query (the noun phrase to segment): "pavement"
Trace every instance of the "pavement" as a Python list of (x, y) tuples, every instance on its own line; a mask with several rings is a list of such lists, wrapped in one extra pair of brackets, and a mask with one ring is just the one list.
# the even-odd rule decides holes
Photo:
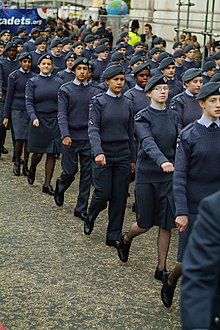
[[(44, 159), (37, 168), (35, 185), (30, 186), (24, 176), (15, 177), (12, 172), (10, 141), (8, 137), (6, 145), (10, 152), (0, 158), (0, 237), (1, 241), (0, 250), (0, 326), (8, 330), (72, 330), (77, 329), (124, 330), (146, 330), (150, 329), (176, 330), (181, 329), (179, 311), (179, 288), (176, 289), (173, 306), (169, 309), (165, 308), (160, 299), (161, 282), (153, 278), (157, 262), (157, 229), (154, 228), (147, 233), (139, 236), (133, 241), (128, 262), (123, 264), (118, 258), (116, 248), (105, 246), (105, 236), (107, 224), (107, 211), (103, 211), (96, 221), (94, 230), (90, 236), (86, 237), (83, 232), (83, 221), (73, 216), (73, 212), (77, 194), (78, 184), (78, 177), (66, 193), (64, 206), (60, 208), (56, 206), (52, 197), (41, 192), (44, 173)], [(126, 231), (135, 219), (135, 214), (131, 211), (134, 200), (133, 193), (133, 185), (130, 189), (131, 195), (128, 199), (124, 227)], [(172, 269), (175, 263), (178, 232), (174, 229), (168, 259), (168, 269)], [(60, 160), (58, 160), (52, 183), (53, 187), (60, 172)]]

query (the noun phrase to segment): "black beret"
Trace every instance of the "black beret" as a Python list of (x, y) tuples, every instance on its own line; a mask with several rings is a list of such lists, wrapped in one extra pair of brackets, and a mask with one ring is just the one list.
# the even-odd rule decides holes
[(150, 72), (151, 68), (150, 65), (146, 63), (142, 63), (144, 64), (141, 64), (137, 66), (133, 69), (131, 73), (135, 75), (142, 71), (143, 70), (149, 70)]
[(118, 50), (122, 48), (127, 48), (128, 45), (124, 43), (121, 43), (117, 45), (116, 50)]
[(77, 54), (74, 52), (68, 52), (65, 57), (65, 61), (67, 61), (67, 59), (72, 58), (77, 59)]
[(62, 39), (60, 38), (55, 38), (53, 39), (52, 40), (50, 46), (50, 48), (56, 47), (57, 45), (62, 44)]
[(210, 82), (220, 82), (220, 73), (216, 73), (211, 77)]
[(72, 70), (75, 70), (76, 67), (81, 64), (87, 65), (88, 67), (90, 66), (89, 61), (87, 58), (83, 57), (78, 57), (75, 61), (72, 67)]
[(53, 59), (51, 55), (49, 54), (45, 54), (41, 56), (38, 60), (37, 64), (39, 65), (40, 64), (42, 60), (47, 59), (51, 60), (53, 63)]
[(84, 42), (86, 43), (89, 42), (94, 41), (94, 35), (90, 34), (88, 35), (84, 38)]
[(140, 41), (136, 42), (133, 46), (134, 47), (138, 47), (136, 46), (142, 45), (143, 47), (143, 43)]
[(18, 58), (19, 62), (20, 61), (24, 59), (28, 59), (32, 60), (32, 55), (31, 54), (27, 52), (24, 52), (20, 54)]
[(103, 38), (99, 41), (99, 45), (101, 45), (105, 43), (105, 42), (109, 42), (109, 38)]
[(150, 78), (145, 87), (145, 92), (147, 92), (153, 89), (156, 85), (167, 84), (168, 84), (167, 79), (164, 75), (158, 74), (154, 75), (154, 76)]
[(17, 30), (18, 33), (22, 33), (20, 32), (26, 31), (26, 27), (24, 26), (19, 26)]
[(125, 32), (120, 33), (119, 37), (120, 35), (120, 38), (125, 38), (123, 37), (128, 36), (128, 32), (125, 31)]
[(112, 61), (117, 61), (124, 60), (124, 56), (122, 52), (116, 52), (112, 55), (111, 60)]
[(163, 42), (164, 41), (163, 38), (159, 37), (157, 37), (153, 39), (152, 43), (154, 44), (158, 44)]
[(117, 63), (117, 64), (109, 66), (110, 67), (107, 67), (103, 73), (102, 78), (105, 79), (109, 79), (119, 74), (125, 74), (125, 70), (124, 70), (123, 66)]
[(31, 35), (37, 32), (40, 32), (40, 29), (37, 27), (33, 28), (32, 28), (30, 33)]
[(218, 52), (211, 57), (215, 60), (219, 60), (220, 58), (220, 52)]
[(11, 48), (16, 48), (17, 50), (17, 46), (16, 42), (8, 42), (5, 47), (5, 52), (6, 52)]
[(183, 75), (182, 77), (182, 81), (185, 82), (189, 81), (199, 76), (202, 76), (202, 71), (199, 69), (195, 68), (191, 68), (187, 70), (186, 70)]
[(72, 40), (73, 39), (77, 38), (78, 39), (77, 35), (74, 33), (72, 34), (71, 34), (69, 38)]
[(97, 34), (94, 35), (94, 40), (101, 39), (101, 36)]
[(42, 44), (42, 43), (47, 41), (46, 40), (44, 37), (38, 37), (35, 41), (35, 46)]
[(104, 52), (105, 51), (109, 51), (109, 50), (108, 46), (104, 45), (102, 45), (98, 46), (96, 49), (95, 47), (95, 52), (98, 53)]
[(178, 46), (182, 46), (182, 42), (178, 41), (176, 41), (173, 45), (172, 49), (173, 48), (174, 49)]
[(131, 64), (129, 65), (132, 65), (140, 61), (144, 62), (144, 58), (140, 55), (136, 55), (132, 56), (132, 57), (129, 63)]
[(137, 49), (133, 55), (134, 56), (139, 55), (143, 57), (147, 56), (146, 55), (146, 51), (142, 50), (144, 49), (139, 49), (138, 51)]
[(190, 51), (190, 50), (194, 50), (195, 48), (193, 45), (189, 45), (184, 48), (184, 53), (186, 53)]
[(7, 33), (11, 34), (10, 30), (5, 29), (1, 31), (0, 32), (0, 36), (5, 35), (3, 34)]
[(198, 100), (202, 100), (207, 98), (208, 97), (212, 95), (220, 95), (220, 84), (216, 82), (209, 82), (202, 86), (202, 87), (196, 97)]
[(4, 42), (1, 38), (0, 40), (0, 45), (3, 45), (4, 47)]
[(165, 69), (167, 67), (172, 64), (174, 65), (175, 64), (172, 57), (166, 57), (168, 58), (164, 58), (161, 62), (158, 68), (161, 70)]
[(208, 61), (204, 63), (203, 67), (203, 71), (208, 71), (214, 68), (216, 68), (216, 65), (214, 61)]
[(174, 52), (173, 57), (174, 58), (184, 56), (185, 56), (185, 54), (183, 50), (182, 49), (178, 49)]
[(162, 52), (158, 55), (157, 60), (156, 58), (157, 63), (159, 63), (164, 59), (171, 56), (170, 55), (170, 54), (164, 51)]
[(153, 48), (149, 51), (150, 56), (151, 55), (153, 55), (158, 52), (161, 52), (161, 49), (157, 47), (155, 47)]
[(67, 43), (72, 43), (71, 39), (67, 37), (66, 37), (62, 39), (62, 44), (63, 46), (69, 44)]
[(16, 46), (20, 45), (24, 45), (24, 41), (20, 38), (16, 38), (15, 40), (13, 37), (13, 42), (14, 42), (18, 45)]
[(77, 41), (73, 43), (72, 48), (74, 48), (80, 45), (83, 46), (85, 45), (80, 41)]
[(64, 29), (62, 25), (58, 25), (55, 29), (55, 32), (59, 31)]

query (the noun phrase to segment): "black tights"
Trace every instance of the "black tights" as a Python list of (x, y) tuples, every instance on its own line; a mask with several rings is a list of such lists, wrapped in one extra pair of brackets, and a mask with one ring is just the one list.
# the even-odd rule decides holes
[[(46, 187), (50, 185), (54, 170), (55, 164), (56, 159), (54, 154), (48, 154), (46, 155), (45, 170), (45, 180), (43, 185)], [(42, 159), (43, 155), (43, 153), (33, 153), (31, 159), (31, 165), (33, 169), (35, 169)]]
[(16, 140), (15, 146), (16, 150), (16, 162), (19, 163), (20, 163), (21, 156), (22, 154), (22, 148), (24, 151), (24, 167), (27, 168), (28, 168), (28, 164), (29, 154), (27, 150), (27, 141), (25, 140)]

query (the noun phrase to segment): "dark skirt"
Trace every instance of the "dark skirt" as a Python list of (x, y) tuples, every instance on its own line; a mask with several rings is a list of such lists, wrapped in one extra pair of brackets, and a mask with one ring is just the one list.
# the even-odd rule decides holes
[(13, 109), (11, 113), (11, 120), (15, 138), (15, 140), (27, 140), (28, 138), (28, 131), (29, 123), (30, 119), (28, 114), (27, 111), (23, 110), (15, 110)]
[(139, 227), (149, 229), (154, 226), (157, 226), (164, 229), (171, 229), (176, 227), (175, 222), (175, 209), (172, 188), (172, 181), (166, 181), (168, 182), (154, 183), (137, 183), (135, 186), (136, 208), (137, 223)]
[(185, 231), (179, 233), (178, 246), (177, 260), (178, 262), (182, 262), (183, 261), (183, 257), (186, 249), (187, 243), (188, 245), (189, 237), (190, 235), (195, 222), (197, 217), (197, 214), (190, 214), (189, 216), (188, 225)]
[(34, 153), (44, 153), (53, 154), (60, 153), (61, 149), (61, 141), (60, 132), (58, 124), (57, 116), (49, 117), (50, 116), (45, 117), (38, 115), (39, 123), (39, 127), (35, 127), (32, 122), (29, 123), (28, 140), (28, 151)]

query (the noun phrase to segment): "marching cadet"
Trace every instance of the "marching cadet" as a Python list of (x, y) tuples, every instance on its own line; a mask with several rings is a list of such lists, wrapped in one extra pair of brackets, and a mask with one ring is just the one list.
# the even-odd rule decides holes
[(77, 56), (74, 52), (70, 52), (65, 56), (66, 68), (66, 69), (59, 71), (58, 70), (57, 76), (61, 78), (63, 80), (63, 84), (64, 83), (71, 81), (75, 79), (75, 75), (73, 71), (72, 70), (73, 64), (77, 58)]
[(41, 56), (47, 53), (47, 43), (45, 38), (43, 37), (38, 37), (35, 41), (35, 51), (31, 51), (30, 53), (32, 57), (32, 65), (31, 70), (36, 73), (39, 73), (40, 71), (38, 65), (38, 61)]
[(53, 68), (54, 66), (53, 73), (55, 74), (59, 71), (63, 70), (66, 66), (65, 61), (65, 56), (62, 52), (63, 45), (62, 44), (62, 40), (59, 38), (54, 38), (51, 42), (50, 47), (51, 49), (49, 53), (50, 54), (53, 61)]

